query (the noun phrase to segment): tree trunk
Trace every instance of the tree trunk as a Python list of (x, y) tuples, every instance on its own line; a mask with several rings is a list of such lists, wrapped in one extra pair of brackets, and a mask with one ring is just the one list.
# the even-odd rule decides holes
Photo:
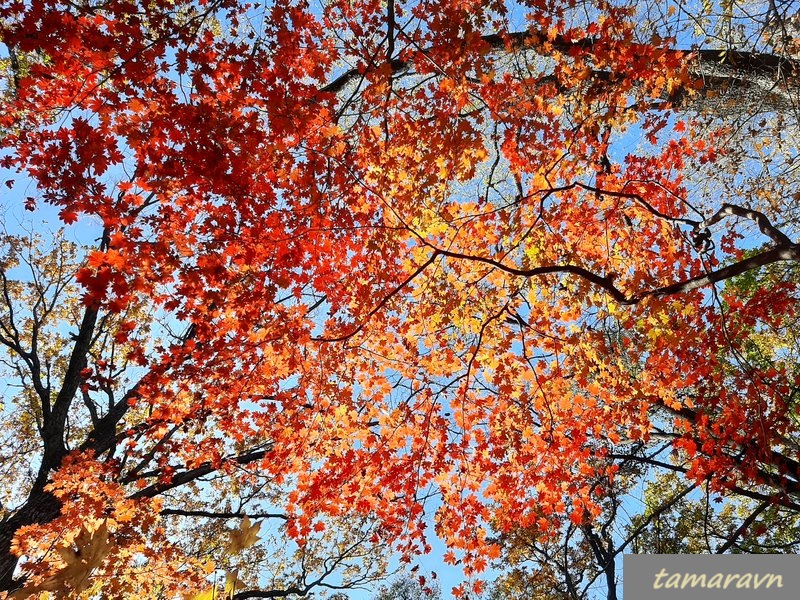
[(14, 579), (14, 571), (19, 560), (11, 551), (11, 544), (17, 530), (23, 526), (50, 522), (59, 515), (61, 504), (53, 495), (39, 488), (31, 493), (26, 503), (10, 517), (0, 522), (0, 591), (12, 591), (20, 587), (23, 582)]

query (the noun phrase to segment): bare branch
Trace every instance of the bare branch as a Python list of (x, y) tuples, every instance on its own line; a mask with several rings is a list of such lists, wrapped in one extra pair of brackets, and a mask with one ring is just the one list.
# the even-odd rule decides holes
[(792, 240), (782, 232), (772, 225), (768, 218), (762, 213), (756, 210), (743, 208), (729, 203), (724, 203), (720, 209), (708, 219), (699, 224), (699, 228), (705, 229), (722, 220), (727, 216), (733, 215), (748, 219), (756, 223), (762, 233), (770, 238), (780, 247), (789, 247), (793, 245)]
[(253, 518), (272, 518), (288, 520), (288, 516), (281, 513), (259, 512), (248, 512), (246, 513), (241, 511), (229, 512), (224, 511), (220, 512), (200, 510), (188, 510), (173, 508), (166, 508), (159, 513), (162, 515), (168, 515), (192, 517), (219, 518), (219, 519), (242, 518), (246, 517)]

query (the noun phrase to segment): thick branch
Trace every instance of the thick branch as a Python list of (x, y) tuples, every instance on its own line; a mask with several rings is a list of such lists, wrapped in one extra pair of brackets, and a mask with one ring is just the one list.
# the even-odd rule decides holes
[(791, 246), (774, 248), (758, 254), (733, 264), (708, 273), (707, 274), (644, 292), (640, 296), (631, 298), (628, 304), (635, 304), (649, 296), (667, 296), (686, 292), (733, 278), (746, 272), (766, 265), (784, 261), (795, 261), (800, 260), (800, 246), (793, 244)]
[(250, 518), (275, 518), (284, 520), (288, 520), (288, 516), (281, 513), (257, 512), (244, 512), (240, 511), (232, 512), (221, 512), (198, 510), (186, 510), (174, 508), (168, 508), (162, 510), (160, 514), (164, 515), (194, 517), (215, 518), (224, 519), (249, 517)]
[(96, 455), (100, 455), (112, 449), (117, 444), (117, 426), (122, 420), (130, 407), (130, 403), (136, 396), (143, 380), (140, 380), (129, 389), (126, 393), (106, 414), (99, 418), (92, 431), (88, 436), (86, 440), (80, 447), (80, 451), (93, 450)]
[[(131, 495), (131, 499), (144, 498), (151, 498), (157, 496), (165, 491), (179, 487), (218, 470), (219, 466), (215, 466), (210, 462), (206, 462), (198, 467), (177, 473), (168, 481), (160, 482), (147, 487)], [(246, 465), (261, 459), (267, 455), (270, 449), (268, 449), (251, 452), (250, 453), (227, 458), (223, 462), (234, 462), (240, 465)]]
[[(735, 494), (764, 502), (767, 502), (784, 507), (796, 512), (800, 512), (800, 503), (792, 501), (784, 493), (776, 494), (766, 494), (747, 489), (737, 485), (733, 485), (726, 488)], [(611, 459), (636, 462), (662, 468), (668, 470), (685, 474), (689, 471), (687, 468), (668, 462), (662, 461), (652, 457), (629, 453), (625, 454), (610, 453), (605, 456)]]
[(395, 49), (395, 4), (394, 0), (387, 0), (387, 44), (386, 61), (392, 61)]
[(616, 587), (616, 578), (615, 559), (616, 555), (610, 542), (608, 550), (603, 546), (603, 539), (594, 531), (592, 525), (585, 526), (585, 534), (595, 558), (603, 573), (606, 580), (607, 595), (608, 600), (617, 600)]
[(546, 265), (525, 269), (510, 266), (491, 258), (467, 254), (435, 248), (433, 256), (439, 255), (486, 264), (509, 274), (527, 278), (549, 274), (573, 274), (601, 288), (620, 304), (627, 305), (636, 305), (648, 297), (661, 297), (683, 293), (732, 278), (754, 269), (780, 261), (800, 261), (800, 246), (793, 244), (787, 247), (773, 248), (733, 264), (708, 273), (629, 296), (614, 285), (614, 277), (599, 275), (583, 267), (569, 264), (560, 264)]
[(765, 215), (757, 210), (749, 209), (727, 203), (723, 203), (722, 207), (713, 215), (698, 225), (699, 229), (707, 228), (729, 216), (733, 215), (748, 219), (754, 222), (762, 233), (770, 238), (780, 247), (788, 247), (793, 245), (791, 239), (773, 225)]
[[(690, 69), (702, 84), (704, 88), (718, 90), (744, 85), (764, 88), (763, 80), (776, 84), (785, 80), (785, 76), (800, 71), (800, 66), (797, 61), (781, 56), (765, 53), (712, 49), (689, 50), (674, 48), (666, 51), (678, 56), (685, 56), (690, 62)], [(559, 34), (551, 39), (545, 31), (531, 30), (527, 31), (487, 34), (481, 38), (491, 51), (504, 51), (511, 52), (528, 48), (542, 52), (545, 40), (549, 51), (555, 50), (565, 54), (580, 51), (591, 53), (601, 40), (592, 37), (573, 39)], [(339, 93), (355, 80), (362, 78), (367, 71), (376, 71), (384, 65), (380, 63), (373, 63), (366, 67), (358, 67), (347, 70), (319, 90), (324, 93)], [(384, 63), (389, 65), (393, 75), (413, 69), (413, 61), (390, 58)], [(599, 79), (606, 79), (611, 73), (598, 71)], [(423, 49), (421, 55), (429, 54), (432, 48)], [(675, 98), (681, 93), (676, 91)], [(642, 49), (650, 47), (642, 45)]]
[(44, 447), (43, 456), (36, 482), (34, 487), (44, 487), (51, 470), (58, 467), (66, 454), (64, 431), (69, 409), (75, 397), (81, 382), (81, 372), (87, 365), (87, 358), (98, 315), (98, 309), (90, 306), (86, 308), (72, 351), (61, 388), (53, 404), (49, 417), (45, 419), (42, 435)]

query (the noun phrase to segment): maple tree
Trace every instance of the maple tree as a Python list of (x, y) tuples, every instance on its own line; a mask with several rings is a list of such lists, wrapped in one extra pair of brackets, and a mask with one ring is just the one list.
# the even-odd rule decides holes
[[(784, 32), (755, 35), (754, 11), (723, 2), (719, 11), (682, 4), (655, 19), (631, 2), (440, 2), (166, 0), (42, 1), (0, 3), (0, 35), (6, 48), (0, 161), (33, 215), (52, 205), (66, 227), (95, 232), (92, 248), (9, 231), (4, 237), (0, 333), (5, 365), (20, 386), (2, 413), (12, 445), (5, 455), (8, 512), (0, 523), (0, 588), (16, 593), (207, 594), (212, 572), (227, 572), (228, 592), (239, 598), (302, 595), (323, 586), (346, 587), (378, 576), (384, 543), (409, 556), (427, 550), (426, 507), (435, 507), (435, 533), (451, 547), (445, 558), (477, 576), (502, 551), (488, 533), (523, 528), (544, 539), (568, 521), (578, 528), (599, 517), (622, 462), (657, 463), (692, 480), (796, 511), (800, 506), (796, 430), (797, 364), (789, 348), (758, 362), (746, 357), (758, 335), (792, 339), (798, 281), (775, 266), (798, 261), (800, 248), (794, 241), (797, 69), (789, 13), (764, 11)], [(297, 546), (295, 574), (270, 564), (257, 540), (260, 520), (274, 517)], [(739, 288), (723, 283), (768, 266), (773, 276)], [(691, 42), (719, 29), (729, 34), (696, 49)], [(666, 437), (673, 460), (652, 451)]]

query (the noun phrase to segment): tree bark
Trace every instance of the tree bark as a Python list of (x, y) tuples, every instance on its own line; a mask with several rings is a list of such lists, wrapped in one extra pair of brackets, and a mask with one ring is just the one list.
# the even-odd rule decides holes
[[(767, 53), (711, 49), (696, 50), (675, 48), (668, 52), (688, 56), (690, 71), (700, 84), (697, 90), (677, 90), (668, 98), (677, 110), (727, 115), (735, 105), (737, 112), (756, 114), (795, 109), (800, 103), (800, 60)], [(593, 38), (569, 39), (560, 35), (551, 40), (544, 31), (529, 30), (502, 34), (490, 34), (482, 36), (482, 40), (494, 52), (511, 52), (528, 51), (540, 53), (539, 45), (542, 40), (548, 40), (548, 47), (563, 53), (578, 50), (591, 52), (597, 40)], [(320, 88), (320, 92), (337, 94), (346, 90), (352, 83), (363, 80), (364, 68), (352, 68)], [(406, 73), (413, 68), (412, 61), (394, 58), (386, 61), (394, 74)], [(595, 78), (611, 81), (612, 74), (606, 71), (596, 71)], [(369, 66), (366, 70), (376, 70), (382, 67), (380, 62)], [(430, 52), (430, 47), (423, 54)]]
[(14, 571), (19, 560), (11, 551), (11, 544), (17, 530), (21, 527), (29, 525), (46, 523), (53, 520), (59, 515), (61, 504), (51, 493), (45, 491), (41, 488), (36, 488), (30, 494), (26, 503), (11, 516), (0, 522), (0, 591), (12, 591), (21, 586), (22, 582), (14, 579)]

